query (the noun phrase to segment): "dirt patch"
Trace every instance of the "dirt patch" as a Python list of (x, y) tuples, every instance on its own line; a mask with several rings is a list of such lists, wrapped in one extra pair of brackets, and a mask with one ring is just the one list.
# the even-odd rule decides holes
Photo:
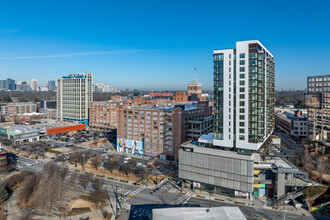
[(110, 143), (108, 139), (106, 138), (103, 138), (99, 139), (93, 140), (86, 142), (82, 142), (81, 145), (92, 147), (99, 147)]
[(97, 210), (97, 208), (94, 203), (91, 202), (80, 198), (76, 200), (71, 203), (69, 210), (70, 211), (74, 208), (80, 208), (89, 207), (91, 211), (93, 211)]
[(66, 153), (72, 151), (72, 149), (70, 148), (66, 148), (62, 147), (60, 148), (56, 148), (56, 151), (63, 153)]
[(4, 208), (3, 204), (1, 204), (0, 207), (0, 220), (6, 220), (7, 219), (7, 215), (6, 217), (3, 212)]

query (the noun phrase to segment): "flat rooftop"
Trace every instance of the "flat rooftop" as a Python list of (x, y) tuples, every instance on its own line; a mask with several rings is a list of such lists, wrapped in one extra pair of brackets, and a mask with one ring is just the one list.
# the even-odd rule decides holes
[(212, 207), (208, 208), (202, 207), (183, 207), (171, 208), (153, 209), (152, 212), (153, 213), (152, 218), (154, 220), (196, 220), (205, 219), (216, 220), (220, 219), (233, 220), (246, 220), (246, 218), (238, 207), (228, 207), (222, 206), (224, 207)]
[(25, 125), (21, 124), (17, 125), (1, 126), (0, 128), (7, 129), (15, 132), (16, 133), (21, 133), (35, 131), (39, 131), (46, 130), (52, 128), (70, 126), (75, 125), (80, 123), (76, 122), (63, 122), (50, 119), (44, 119), (40, 120), (35, 120), (41, 123), (37, 124), (31, 125)]

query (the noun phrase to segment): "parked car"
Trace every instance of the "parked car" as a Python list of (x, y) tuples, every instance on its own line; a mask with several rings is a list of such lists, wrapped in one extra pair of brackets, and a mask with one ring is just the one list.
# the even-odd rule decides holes
[(34, 165), (30, 162), (27, 162), (26, 165), (28, 166), (32, 166)]

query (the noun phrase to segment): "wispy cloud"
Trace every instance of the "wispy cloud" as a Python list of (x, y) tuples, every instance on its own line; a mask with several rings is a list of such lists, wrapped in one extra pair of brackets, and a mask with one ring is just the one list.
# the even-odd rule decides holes
[(99, 51), (81, 52), (72, 53), (58, 54), (45, 55), (29, 56), (10, 56), (4, 57), (6, 56), (0, 56), (0, 59), (38, 59), (57, 58), (65, 58), (82, 56), (101, 55), (111, 54), (120, 53), (127, 53), (142, 52), (147, 50), (136, 49), (134, 50), (121, 50), (103, 51)]
[(0, 34), (9, 34), (17, 32), (19, 32), (19, 30), (18, 29), (14, 29), (0, 28)]

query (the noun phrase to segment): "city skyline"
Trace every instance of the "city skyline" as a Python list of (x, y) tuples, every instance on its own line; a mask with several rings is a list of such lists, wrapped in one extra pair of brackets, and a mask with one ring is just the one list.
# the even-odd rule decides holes
[[(12, 78), (24, 80), (28, 75), (30, 79), (36, 78), (44, 85), (48, 79), (56, 79), (67, 74), (91, 72), (95, 75), (94, 83), (103, 82), (121, 89), (183, 89), (194, 75), (194, 68), (197, 68), (196, 78), (204, 85), (205, 90), (213, 88), (212, 50), (219, 48), (231, 48), (235, 45), (231, 42), (257, 39), (270, 49), (277, 58), (276, 69), (276, 89), (306, 89), (306, 76), (327, 74), (330, 70), (326, 60), (330, 58), (326, 52), (330, 47), (327, 37), (330, 31), (323, 27), (330, 16), (325, 11), (329, 3), (324, 3), (309, 5), (294, 1), (286, 2), (284, 8), (280, 3), (269, 7), (263, 2), (242, 2), (236, 3), (213, 1), (208, 1), (208, 4), (196, 1), (162, 2), (145, 1), (141, 4), (132, 1), (128, 2), (129, 7), (119, 2), (104, 2), (97, 4), (87, 1), (80, 2), (79, 11), (75, 11), (76, 5), (72, 2), (58, 2), (54, 4), (46, 4), (38, 1), (27, 4), (19, 0), (20, 4), (9, 2), (2, 4), (1, 10), (0, 36), (1, 40), (0, 67), (1, 78)], [(311, 19), (298, 12), (306, 10), (313, 14)], [(256, 12), (267, 10), (266, 19), (259, 19), (261, 13)], [(252, 21), (258, 21), (259, 32), (253, 28)], [(233, 11), (240, 16), (232, 16)], [(256, 13), (249, 13), (253, 8)], [(234, 7), (239, 3), (242, 7)]]

